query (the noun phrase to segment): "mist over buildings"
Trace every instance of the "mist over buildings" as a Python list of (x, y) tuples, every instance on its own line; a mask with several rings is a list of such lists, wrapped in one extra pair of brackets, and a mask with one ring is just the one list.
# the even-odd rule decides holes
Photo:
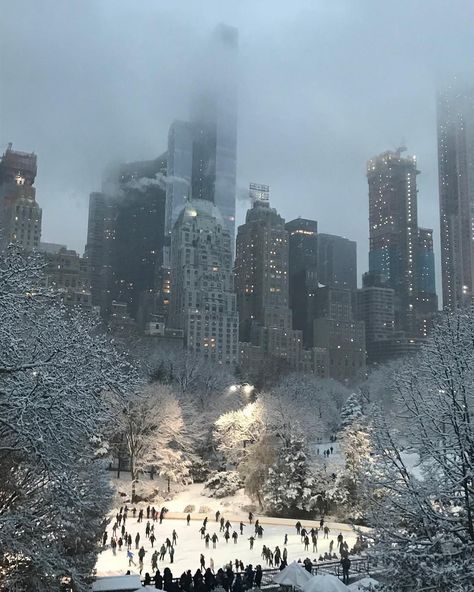
[[(38, 156), (37, 197), (43, 208), (43, 239), (83, 251), (85, 241), (89, 192), (100, 189), (103, 172), (110, 163), (156, 158), (166, 150), (169, 124), (176, 119), (189, 120), (192, 106), (188, 103), (194, 87), (219, 71), (206, 51), (206, 43), (216, 25), (222, 21), (239, 29), (237, 187), (247, 187), (251, 180), (271, 186), (271, 202), (287, 220), (300, 216), (317, 219), (323, 232), (338, 233), (358, 242), (359, 272), (367, 269), (368, 203), (366, 161), (377, 153), (403, 145), (418, 158), (419, 222), (435, 229), (437, 266), (439, 262), (439, 227), (435, 97), (438, 78), (469, 70), (474, 50), (472, 30), (474, 6), (469, 0), (400, 2), (395, 5), (368, 0), (363, 2), (302, 0), (295, 3), (242, 0), (231, 2), (212, 0), (166, 3), (149, 0), (74, 0), (66, 3), (59, 0), (2, 2), (0, 25), (0, 147), (11, 141), (16, 149), (36, 152)], [(237, 189), (237, 223), (241, 220), (248, 205)]]

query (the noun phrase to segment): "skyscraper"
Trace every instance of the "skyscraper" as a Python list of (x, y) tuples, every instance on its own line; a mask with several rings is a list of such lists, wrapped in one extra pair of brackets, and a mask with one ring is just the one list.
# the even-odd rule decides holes
[(86, 254), (89, 264), (93, 304), (102, 306), (102, 315), (109, 318), (112, 300), (125, 304), (129, 315), (137, 320), (141, 302), (161, 290), (163, 255), (165, 240), (165, 207), (166, 195), (162, 176), (166, 166), (166, 160), (163, 156), (151, 161), (142, 161), (120, 165), (110, 173), (104, 183), (105, 192), (91, 194), (89, 206), (89, 222)]
[(243, 364), (258, 364), (269, 363), (269, 359), (282, 361), (289, 369), (300, 370), (305, 363), (309, 366), (308, 371), (312, 371), (317, 358), (310, 355), (305, 357), (302, 332), (293, 328), (291, 311), (289, 307), (289, 279), (288, 275), (289, 263), (288, 233), (285, 227), (285, 221), (269, 203), (269, 191), (267, 186), (251, 184), (250, 195), (254, 205), (247, 211), (245, 224), (239, 226), (237, 235), (235, 269), (237, 298), (240, 321), (241, 356)]
[(166, 232), (169, 236), (179, 215), (185, 206), (187, 200), (190, 199), (191, 193), (193, 150), (193, 144), (194, 128), (191, 123), (183, 121), (174, 121), (170, 127), (168, 137), (168, 152), (167, 169), (166, 192)]
[(429, 275), (434, 281), (434, 267), (429, 263), (432, 259), (432, 246), (430, 255), (427, 249), (429, 230), (418, 228), (417, 207), (417, 177), (418, 173), (415, 156), (402, 156), (402, 148), (395, 152), (387, 151), (369, 160), (367, 167), (367, 175), (369, 187), (369, 234), (370, 238), (369, 273), (384, 277), (388, 287), (394, 288), (395, 302), (395, 325), (397, 330), (405, 331), (407, 335), (415, 337), (425, 337), (429, 321), (427, 316), (433, 316), (437, 309), (436, 295), (432, 294), (429, 298), (423, 294), (423, 287), (427, 286), (426, 278), (427, 266), (430, 267)]
[(458, 307), (471, 303), (474, 293), (474, 86), (464, 87), (455, 83), (439, 92), (437, 102), (439, 194), (440, 201), (441, 260), (443, 295), (443, 307), (452, 310)]
[(211, 201), (218, 207), (229, 230), (233, 246), (235, 235), (236, 153), (237, 145), (237, 111), (236, 66), (238, 47), (238, 29), (221, 24), (213, 34), (210, 45), (203, 54), (197, 69), (198, 78), (191, 100), (191, 122), (175, 121), (170, 128), (168, 146), (167, 225), (168, 233), (171, 231), (186, 199), (199, 199)]
[(30, 251), (38, 248), (41, 236), (41, 229), (42, 211), (36, 200), (36, 190), (33, 186), (37, 171), (37, 159), (36, 154), (17, 151), (13, 150), (10, 142), (0, 161), (0, 250), (4, 249), (9, 243), (15, 243), (24, 249)]
[(289, 236), (289, 304), (292, 311), (293, 327), (302, 331), (305, 347), (311, 347), (313, 340), (313, 322), (314, 298), (318, 285), (318, 244), (317, 221), (299, 218), (286, 223), (285, 227)]
[(357, 247), (356, 242), (337, 235), (319, 233), (317, 238), (318, 248), (318, 279), (319, 283), (326, 286), (337, 287), (344, 289), (357, 290)]
[(209, 360), (235, 366), (238, 361), (238, 319), (236, 298), (233, 281), (231, 240), (229, 230), (217, 207), (207, 200), (191, 200), (181, 212), (172, 231), (171, 242), (171, 289), (170, 322), (171, 326), (184, 331), (185, 346), (188, 350)]

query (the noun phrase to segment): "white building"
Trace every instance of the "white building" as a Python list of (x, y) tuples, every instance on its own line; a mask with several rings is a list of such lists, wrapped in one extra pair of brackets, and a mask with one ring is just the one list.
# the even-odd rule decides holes
[(185, 345), (188, 350), (210, 360), (227, 364), (232, 366), (238, 363), (238, 316), (233, 277), (231, 235), (218, 209), (210, 201), (200, 200), (193, 200), (188, 202), (179, 216), (174, 226), (171, 237), (171, 286), (170, 325), (184, 330)]

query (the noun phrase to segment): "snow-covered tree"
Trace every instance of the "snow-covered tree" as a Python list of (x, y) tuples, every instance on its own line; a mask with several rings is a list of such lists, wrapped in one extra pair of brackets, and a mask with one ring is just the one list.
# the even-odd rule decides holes
[[(381, 414), (376, 420), (375, 442), (376, 446), (375, 469), (368, 484), (367, 502), (375, 528), (376, 548), (387, 570), (385, 591), (395, 592), (424, 590), (451, 591), (471, 590), (474, 579), (474, 432), (473, 428), (474, 406), (474, 318), (472, 310), (446, 315), (434, 330), (428, 343), (414, 361), (407, 362), (395, 380), (404, 417), (403, 439), (395, 436)], [(420, 463), (415, 468), (407, 462), (415, 456)]]
[(243, 484), (242, 480), (238, 473), (234, 471), (220, 471), (212, 474), (205, 483), (205, 493), (210, 497), (220, 498), (235, 495), (238, 490), (242, 488)]
[(341, 411), (341, 427), (342, 429), (346, 428), (358, 420), (363, 416), (363, 411), (362, 406), (361, 399), (360, 395), (356, 393), (351, 393), (347, 399)]
[(214, 438), (217, 445), (217, 449), (221, 452), (228, 463), (235, 467), (247, 458), (252, 445), (259, 441), (264, 434), (265, 430), (265, 425), (263, 419), (263, 406), (260, 400), (247, 404), (243, 409), (223, 414), (215, 423), (215, 427)]
[(169, 387), (155, 382), (140, 391), (129, 396), (120, 413), (117, 414), (117, 420), (113, 430), (114, 434), (113, 439), (118, 443), (118, 447), (124, 447), (128, 458), (132, 484), (132, 501), (135, 501), (137, 483), (145, 471), (156, 471), (167, 479), (169, 488), (170, 482), (185, 481), (189, 475), (190, 459), (187, 454), (191, 455), (188, 444), (187, 435), (180, 404)]
[(239, 466), (238, 469), (241, 476), (244, 481), (245, 490), (249, 497), (259, 502), (260, 509), (264, 509), (262, 496), (263, 489), (267, 476), (269, 468), (274, 464), (276, 456), (278, 440), (264, 432), (258, 441), (247, 448), (247, 456)]
[(104, 526), (103, 517), (111, 498), (101, 460), (97, 458), (96, 435), (101, 433), (101, 427), (108, 419), (114, 399), (135, 385), (136, 374), (106, 336), (100, 335), (90, 319), (62, 306), (54, 297), (41, 291), (43, 263), (39, 257), (24, 255), (13, 247), (0, 258), (0, 475), (0, 582), (4, 590), (59, 590), (61, 577), (71, 578), (76, 590), (85, 590), (85, 579), (94, 567), (98, 540)]
[(371, 433), (371, 424), (365, 416), (353, 422), (340, 432), (339, 436), (340, 448), (344, 458), (344, 467), (336, 471), (336, 477), (332, 486), (332, 493), (328, 497), (351, 519), (362, 519), (365, 514), (365, 505), (362, 493), (371, 467), (373, 448)]
[(307, 512), (315, 509), (316, 505), (315, 490), (315, 483), (310, 471), (305, 439), (301, 437), (291, 435), (289, 439), (278, 451), (276, 462), (268, 470), (267, 477), (262, 489), (264, 506), (266, 510), (274, 514), (297, 515), (302, 512)]

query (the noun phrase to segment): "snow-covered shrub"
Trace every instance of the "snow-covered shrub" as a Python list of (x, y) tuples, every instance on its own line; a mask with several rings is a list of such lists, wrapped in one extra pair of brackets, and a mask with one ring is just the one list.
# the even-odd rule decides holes
[(215, 473), (206, 481), (205, 486), (204, 493), (209, 497), (221, 498), (233, 495), (240, 489), (243, 487), (243, 483), (238, 473), (234, 471), (224, 471)]
[(204, 505), (199, 507), (199, 512), (197, 513), (204, 514), (210, 514), (212, 511), (210, 507)]
[(184, 507), (183, 513), (191, 513), (195, 512), (195, 505), (191, 504), (189, 504)]

